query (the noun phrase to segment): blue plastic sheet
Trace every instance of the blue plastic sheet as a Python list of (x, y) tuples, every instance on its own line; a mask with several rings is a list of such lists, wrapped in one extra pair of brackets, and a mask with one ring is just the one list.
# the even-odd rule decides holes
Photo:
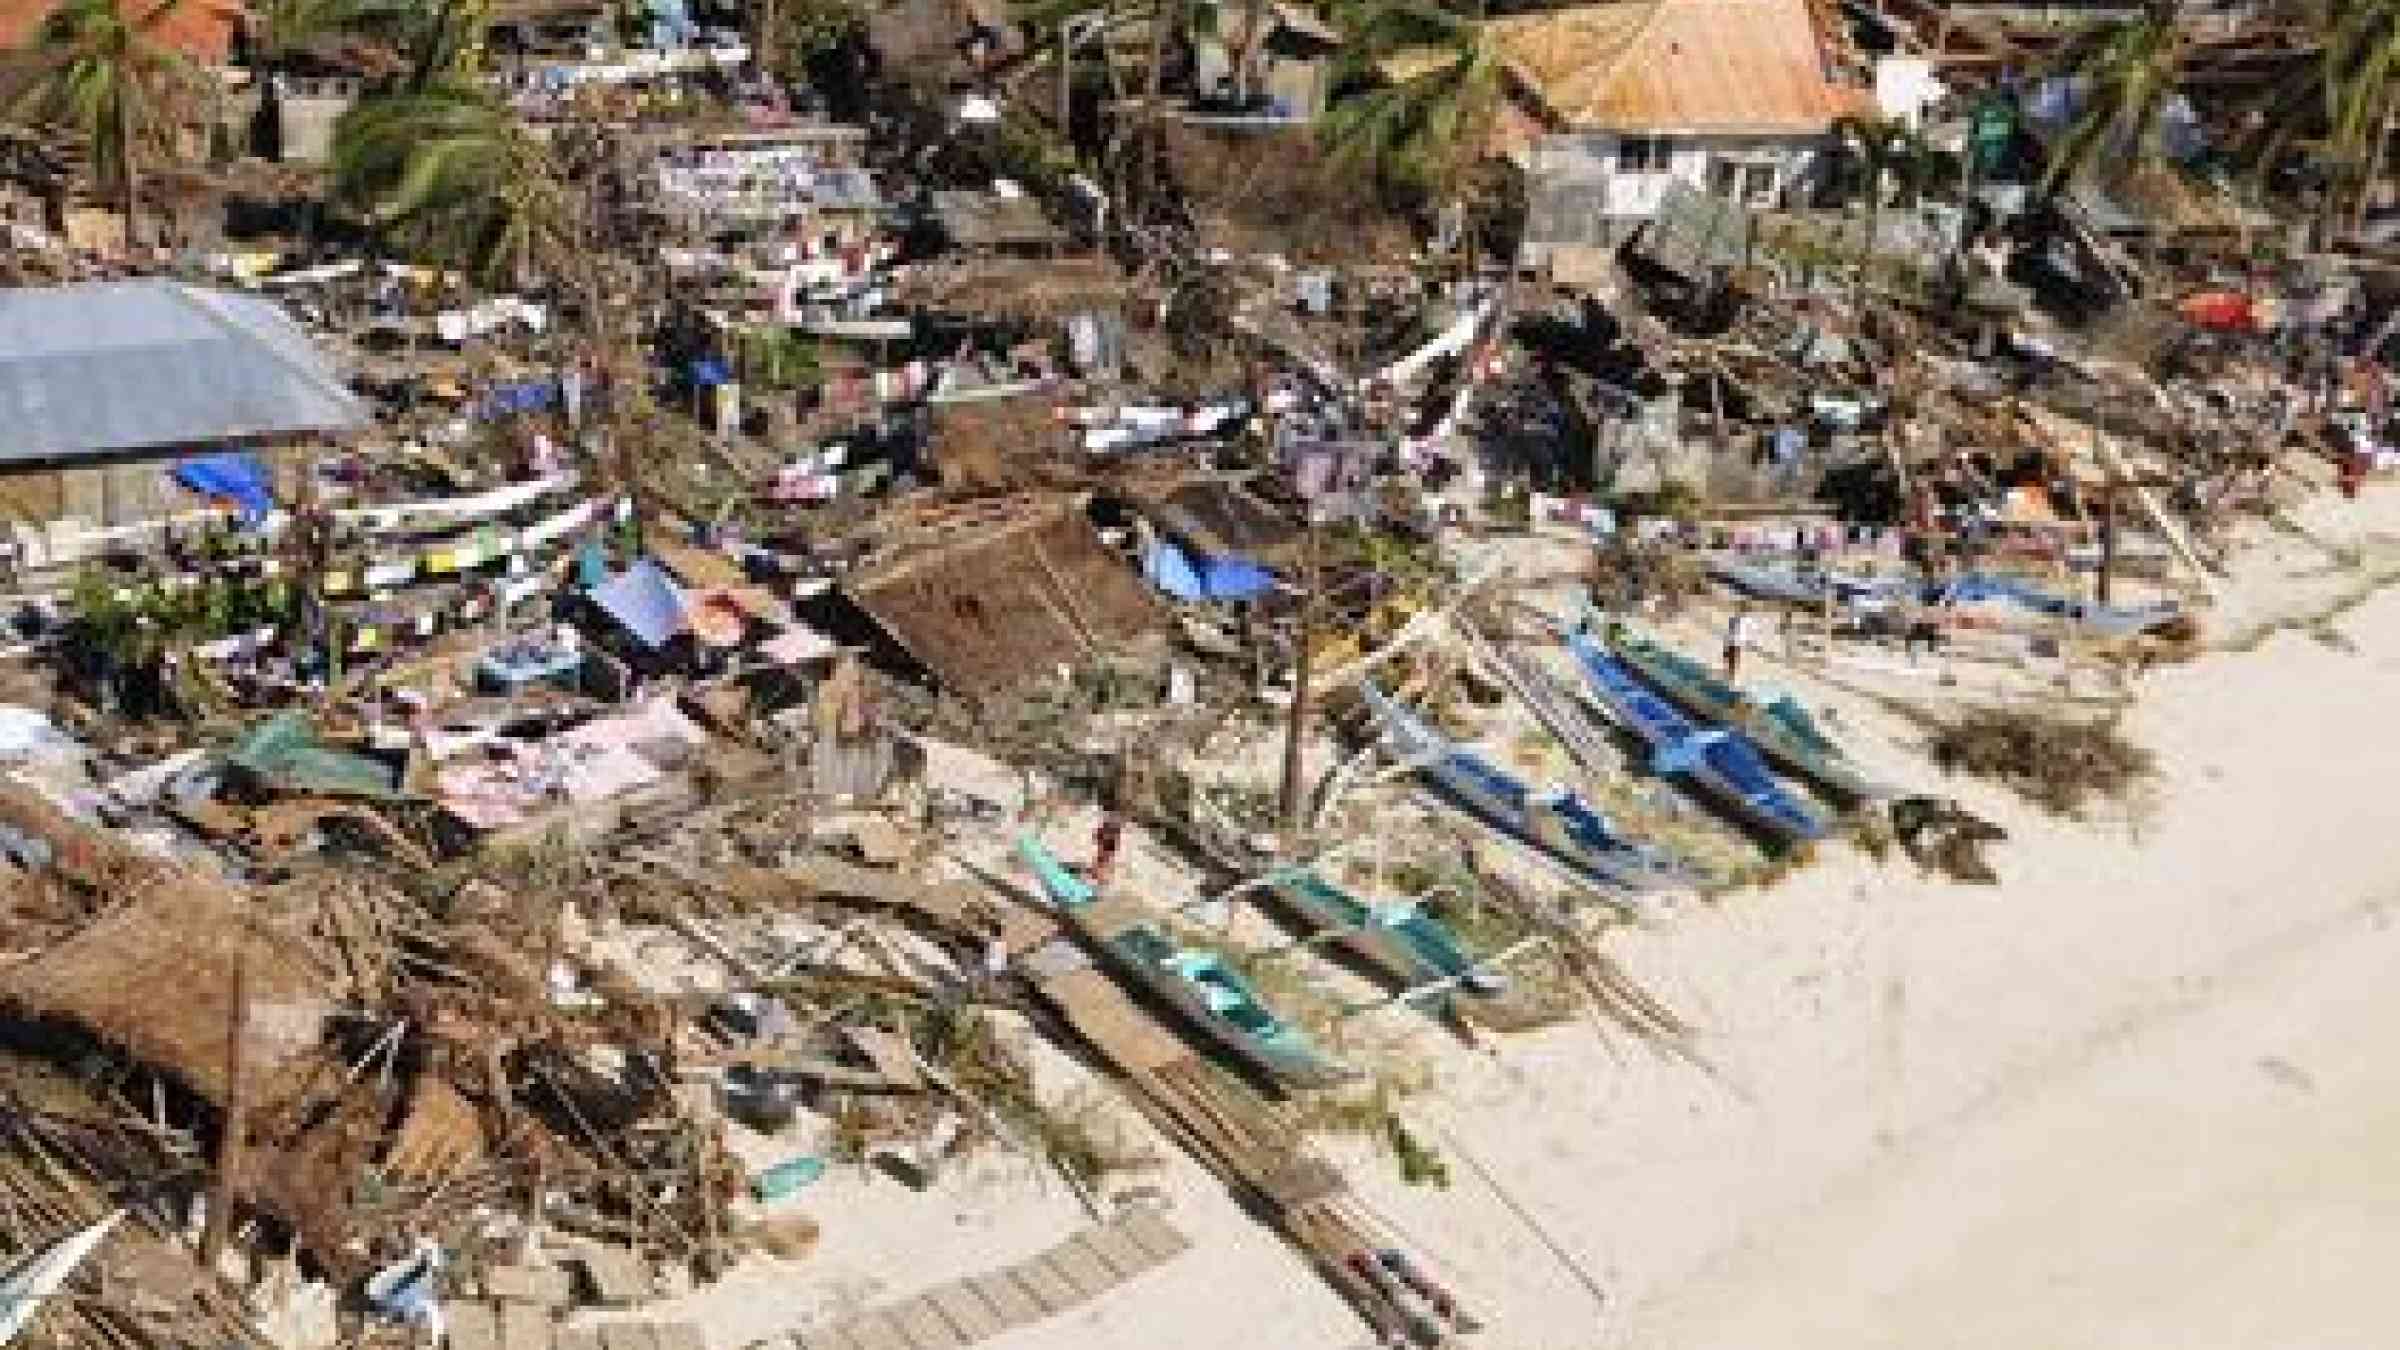
[(697, 360), (691, 364), (691, 376), (694, 383), (701, 388), (711, 388), (731, 382), (731, 372), (723, 360), (711, 357)]
[(591, 600), (645, 647), (653, 651), (664, 646), (686, 627), (686, 603), (681, 589), (666, 572), (646, 557), (589, 593)]
[(182, 486), (213, 499), (233, 502), (243, 523), (254, 525), (264, 520), (274, 507), (270, 472), (254, 455), (237, 452), (214, 455), (184, 462), (175, 468), (174, 477)]
[(1271, 589), (1275, 581), (1272, 573), (1255, 562), (1235, 556), (1194, 559), (1174, 544), (1161, 540), (1154, 545), (1144, 563), (1144, 576), (1161, 591), (1185, 601), (1224, 601), (1253, 599)]

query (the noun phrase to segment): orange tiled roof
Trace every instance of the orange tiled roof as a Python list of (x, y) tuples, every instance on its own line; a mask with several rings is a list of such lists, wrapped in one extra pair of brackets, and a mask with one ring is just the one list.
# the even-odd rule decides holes
[[(117, 0), (122, 11), (149, 21), (150, 31), (165, 45), (203, 63), (223, 63), (229, 55), (233, 34), (243, 8), (230, 0)], [(36, 39), (41, 25), (60, 0), (0, 0), (0, 50), (13, 51)]]
[(1828, 81), (1815, 24), (1804, 0), (1620, 0), (1610, 3), (1494, 20), (1490, 31), (1512, 73), (1551, 117), (1571, 129), (1718, 132), (1821, 132), (1837, 117), (1861, 110), (1863, 92)]

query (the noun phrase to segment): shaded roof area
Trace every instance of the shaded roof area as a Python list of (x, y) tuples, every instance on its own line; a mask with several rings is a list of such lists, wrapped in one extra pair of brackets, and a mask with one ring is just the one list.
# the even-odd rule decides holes
[[(195, 60), (220, 64), (228, 58), (232, 37), (244, 9), (230, 0), (179, 0), (162, 10), (153, 0), (118, 0), (119, 10), (138, 22), (156, 16), (147, 26), (153, 39), (165, 46)], [(61, 0), (0, 0), (0, 49), (16, 49), (36, 37), (43, 22), (58, 8)]]
[(1065, 233), (1049, 220), (1032, 197), (1008, 197), (997, 193), (962, 190), (938, 190), (933, 193), (933, 211), (947, 237), (956, 245), (967, 248), (1057, 244), (1065, 240)]
[(1163, 617), (1138, 576), (1105, 548), (1077, 496), (1022, 494), (965, 504), (913, 522), (895, 522), (903, 532), (895, 557), (871, 564), (842, 583), (842, 590), (944, 686), (972, 700), (985, 701), (1040, 675), (1152, 630)]
[(143, 449), (194, 448), (225, 441), (356, 429), (367, 422), (366, 408), (346, 389), (326, 355), (271, 301), (157, 279), (0, 291), (0, 425), (7, 426), (0, 462), (66, 458)]
[(1837, 117), (1869, 108), (1868, 92), (1832, 84), (1807, 0), (1624, 0), (1492, 21), (1489, 28), (1511, 73), (1551, 119), (1572, 129), (1665, 132), (1821, 133)]
[(1134, 505), (1167, 533), (1200, 552), (1215, 557), (1240, 556), (1272, 562), (1285, 561), (1300, 539), (1299, 524), (1289, 516), (1247, 492), (1239, 482), (1211, 477), (1133, 489), (1128, 494)]

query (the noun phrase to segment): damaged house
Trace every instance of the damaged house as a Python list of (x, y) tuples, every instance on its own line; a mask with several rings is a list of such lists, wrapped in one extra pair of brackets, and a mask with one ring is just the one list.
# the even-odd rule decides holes
[(972, 701), (986, 701), (1067, 664), (1080, 662), (1156, 629), (1163, 618), (1139, 577), (1105, 546), (1080, 497), (1027, 494), (965, 504), (903, 526), (895, 549), (843, 580), (841, 592), (945, 688)]
[(1615, 245), (1659, 209), (1671, 185), (1679, 183), (1755, 207), (1776, 205), (1809, 176), (1837, 118), (1874, 110), (1872, 92), (1830, 82), (1819, 32), (1806, 0), (1664, 0), (1657, 4), (1611, 3), (1495, 20), (1492, 32), (1515, 89), (1539, 127), (1518, 151), (1528, 175), (1527, 261), (1542, 263), (1555, 250)]

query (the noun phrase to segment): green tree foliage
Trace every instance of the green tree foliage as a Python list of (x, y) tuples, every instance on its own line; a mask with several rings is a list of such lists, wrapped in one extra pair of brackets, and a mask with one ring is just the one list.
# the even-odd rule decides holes
[(18, 119), (66, 128), (87, 140), (96, 172), (119, 193), (130, 245), (139, 208), (139, 183), (145, 167), (176, 157), (179, 127), (196, 115), (205, 98), (205, 75), (160, 38), (161, 28), (181, 0), (164, 0), (137, 9), (114, 0), (66, 0), (43, 21), (31, 44), (31, 58), (0, 85), (0, 109)]

